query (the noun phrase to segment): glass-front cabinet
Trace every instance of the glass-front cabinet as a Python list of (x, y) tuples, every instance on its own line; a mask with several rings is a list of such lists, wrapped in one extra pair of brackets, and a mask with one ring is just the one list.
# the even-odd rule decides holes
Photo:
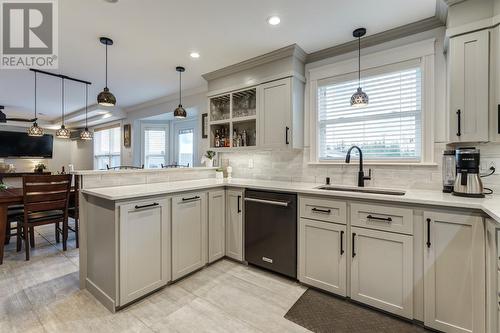
[(250, 88), (212, 97), (209, 100), (210, 147), (222, 149), (235, 148), (253, 147), (257, 146), (257, 87)]

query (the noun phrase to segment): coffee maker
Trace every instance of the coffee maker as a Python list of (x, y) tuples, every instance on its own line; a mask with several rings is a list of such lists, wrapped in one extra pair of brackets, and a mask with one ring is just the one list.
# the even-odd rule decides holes
[(460, 148), (456, 150), (456, 176), (453, 189), (453, 195), (466, 197), (483, 198), (484, 196), (484, 188), (479, 173), (480, 157), (480, 153), (479, 149), (471, 148)]

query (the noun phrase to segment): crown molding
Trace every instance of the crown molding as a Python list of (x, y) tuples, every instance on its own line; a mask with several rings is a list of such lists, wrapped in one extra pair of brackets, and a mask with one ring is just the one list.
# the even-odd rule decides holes
[(291, 45), (287, 46), (265, 54), (237, 63), (209, 73), (203, 74), (202, 76), (205, 80), (209, 81), (245, 70), (256, 67), (260, 65), (268, 63), (288, 57), (294, 57), (303, 62), (307, 59), (307, 53), (301, 48), (296, 43)]
[(451, 6), (465, 1), (467, 0), (443, 0), (444, 2), (447, 6)]
[[(379, 33), (362, 38), (361, 42), (363, 48), (369, 47), (422, 32), (434, 29), (439, 27), (443, 27), (445, 24), (441, 19), (435, 16), (398, 27)], [(358, 49), (358, 43), (357, 39), (352, 41), (308, 54), (306, 61), (306, 63), (310, 63), (337, 56), (343, 54), (355, 51)]]

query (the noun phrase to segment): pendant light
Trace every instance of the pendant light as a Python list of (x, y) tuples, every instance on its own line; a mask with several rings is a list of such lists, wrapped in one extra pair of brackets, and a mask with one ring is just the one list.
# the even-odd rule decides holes
[(181, 93), (182, 87), (181, 82), (181, 78), (182, 74), (185, 70), (185, 68), (181, 66), (177, 66), (176, 69), (177, 72), (179, 72), (179, 103), (178, 107), (174, 110), (174, 117), (179, 119), (186, 118), (187, 114), (185, 109), (183, 108), (181, 100), (182, 95)]
[(37, 121), (37, 74), (38, 73), (34, 72), (34, 86), (35, 90), (34, 99), (34, 115), (35, 113), (34, 119), (35, 119), (32, 125), (28, 130), (28, 136), (36, 137), (40, 137), (43, 136), (44, 132), (42, 128), (38, 126)]
[(99, 105), (106, 106), (115, 106), (116, 104), (116, 99), (114, 95), (109, 91), (108, 84), (108, 46), (113, 45), (113, 40), (109, 38), (105, 37), (100, 37), (100, 42), (105, 45), (106, 50), (105, 63), (105, 87), (103, 91), (97, 96), (97, 101)]
[(88, 84), (86, 84), (85, 87), (86, 88), (85, 91), (86, 94), (85, 99), (86, 106), (85, 107), (85, 128), (84, 130), (80, 132), (80, 138), (81, 140), (85, 140), (87, 141), (92, 140), (93, 137), (92, 132), (89, 131), (88, 126)]
[(353, 36), (358, 39), (358, 87), (356, 92), (352, 96), (350, 102), (351, 106), (362, 107), (368, 105), (369, 99), (367, 93), (363, 92), (360, 84), (360, 74), (361, 70), (360, 61), (361, 56), (360, 53), (361, 47), (360, 42), (361, 38), (366, 34), (366, 28), (359, 28), (353, 31)]
[(69, 130), (65, 128), (64, 121), (64, 77), (61, 78), (62, 94), (62, 120), (60, 130), (59, 128), (56, 132), (56, 136), (57, 138), (68, 139), (70, 138), (70, 132)]

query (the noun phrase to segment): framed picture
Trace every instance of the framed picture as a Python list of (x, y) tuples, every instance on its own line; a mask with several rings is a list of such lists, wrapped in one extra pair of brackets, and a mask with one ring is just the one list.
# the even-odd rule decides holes
[(124, 132), (123, 134), (124, 146), (125, 147), (129, 148), (131, 145), (131, 124), (125, 124), (123, 128)]
[(202, 113), (202, 138), (208, 138), (208, 113), (204, 113), (203, 115)]

